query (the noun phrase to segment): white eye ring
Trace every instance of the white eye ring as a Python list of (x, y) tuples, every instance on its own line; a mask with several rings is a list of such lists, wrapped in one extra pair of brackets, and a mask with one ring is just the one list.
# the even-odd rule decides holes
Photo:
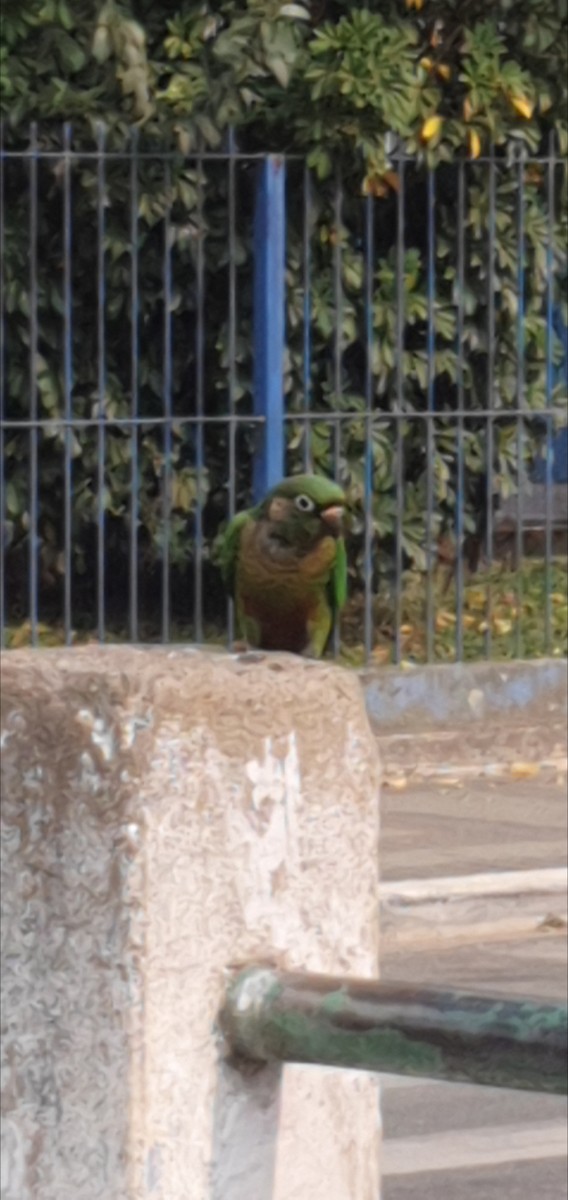
[(306, 513), (314, 511), (315, 505), (313, 501), (306, 495), (302, 494), (297, 497), (294, 502), (296, 507), (302, 512)]

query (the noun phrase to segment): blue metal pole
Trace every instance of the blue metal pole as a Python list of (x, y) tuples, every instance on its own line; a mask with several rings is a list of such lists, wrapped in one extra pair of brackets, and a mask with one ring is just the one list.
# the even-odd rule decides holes
[(254, 321), (253, 340), (254, 362), (254, 413), (264, 418), (263, 437), (255, 458), (253, 477), (254, 501), (258, 502), (284, 475), (284, 416), (283, 371), (285, 343), (285, 165), (282, 157), (269, 156), (261, 163), (257, 186), (254, 237)]

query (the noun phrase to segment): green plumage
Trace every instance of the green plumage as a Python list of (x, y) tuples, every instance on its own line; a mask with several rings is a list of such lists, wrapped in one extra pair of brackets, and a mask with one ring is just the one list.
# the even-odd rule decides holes
[(256, 507), (238, 514), (228, 526), (221, 545), (220, 564), (225, 586), (235, 602), (241, 634), (252, 647), (270, 650), (281, 650), (321, 657), (328, 641), (335, 615), (345, 605), (347, 590), (347, 564), (344, 540), (341, 534), (340, 519), (346, 498), (338, 484), (318, 476), (302, 475), (285, 479)]

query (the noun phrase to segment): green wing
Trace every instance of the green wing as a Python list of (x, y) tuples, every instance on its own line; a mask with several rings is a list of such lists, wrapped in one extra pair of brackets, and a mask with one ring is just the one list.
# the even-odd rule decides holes
[(347, 565), (347, 558), (344, 538), (339, 538), (337, 542), (335, 563), (329, 586), (330, 590), (330, 599), (334, 613), (341, 611), (345, 604), (347, 599), (347, 582), (348, 578)]
[(235, 599), (235, 577), (241, 531), (251, 516), (250, 510), (245, 510), (235, 516), (228, 526), (224, 533), (220, 544), (218, 561), (224, 585), (228, 593)]

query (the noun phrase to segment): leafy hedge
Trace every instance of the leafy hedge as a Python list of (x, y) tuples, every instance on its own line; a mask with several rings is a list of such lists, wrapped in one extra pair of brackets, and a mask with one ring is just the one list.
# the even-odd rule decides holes
[[(206, 619), (220, 620), (223, 610), (210, 560), (216, 531), (227, 513), (228, 425), (204, 425), (203, 444), (194, 426), (174, 423), (168, 477), (163, 427), (151, 424), (164, 410), (164, 342), (172, 336), (171, 400), (174, 417), (195, 414), (199, 255), (205, 267), (204, 412), (209, 416), (229, 413), (228, 170), (223, 162), (198, 165), (191, 153), (226, 148), (231, 125), (242, 153), (270, 149), (304, 156), (311, 171), (311, 339), (310, 404), (323, 418), (306, 426), (300, 418), (304, 401), (303, 166), (289, 165), (286, 388), (289, 411), (289, 467), (308, 457), (319, 470), (338, 471), (353, 500), (351, 562), (355, 589), (362, 579), (361, 512), (365, 436), (364, 196), (374, 196), (373, 398), (372, 451), (377, 578), (392, 571), (400, 494), (395, 485), (399, 451), (404, 475), (403, 547), (406, 561), (423, 570), (427, 558), (426, 501), (430, 490), (436, 511), (428, 532), (432, 544), (456, 525), (456, 410), (461, 388), (470, 417), (463, 427), (465, 530), (473, 533), (485, 498), (516, 489), (519, 450), (527, 460), (542, 439), (542, 424), (526, 421), (522, 438), (507, 411), (516, 405), (519, 389), (519, 188), (524, 187), (523, 399), (529, 410), (545, 406), (547, 393), (546, 279), (554, 270), (554, 300), (566, 309), (566, 0), (503, 0), (488, 7), (484, 0), (393, 0), (361, 7), (341, 2), (186, 4), (177, 13), (145, 0), (130, 5), (7, 0), (3, 17), (0, 88), (7, 149), (29, 145), (29, 123), (36, 120), (42, 150), (61, 149), (61, 121), (73, 121), (73, 148), (94, 150), (104, 122), (106, 149), (127, 152), (134, 127), (140, 149), (157, 156), (139, 161), (136, 171), (139, 302), (138, 404), (144, 423), (137, 438), (139, 493), (137, 524), (142, 612), (156, 614), (163, 556), (165, 481), (173, 505), (168, 530), (174, 613), (193, 612), (197, 501), (203, 502)], [(105, 228), (105, 416), (111, 421), (131, 414), (132, 166), (127, 156), (107, 161), (103, 186), (92, 158), (71, 167), (73, 222), (73, 413), (88, 420), (100, 412), (96, 278), (97, 203), (103, 187)], [(131, 515), (133, 438), (112, 423), (104, 434), (105, 478), (98, 471), (99, 431), (76, 428), (71, 438), (73, 489), (73, 583), (77, 619), (91, 624), (99, 504), (106, 512), (107, 600), (118, 621), (125, 611)], [(63, 160), (39, 161), (37, 402), (42, 418), (64, 414)], [(29, 163), (12, 158), (4, 165), (7, 417), (28, 416), (30, 402)], [(238, 163), (235, 245), (237, 299), (235, 404), (243, 421), (236, 434), (237, 503), (247, 502), (255, 429), (243, 419), (251, 410), (252, 228), (253, 164)], [(55, 613), (60, 605), (64, 560), (64, 433), (55, 429), (39, 435), (41, 603)], [(30, 513), (28, 434), (6, 434), (7, 510), (15, 532), (9, 554), (8, 587), (13, 616), (24, 610)], [(428, 441), (423, 420), (428, 388), (427, 168), (436, 168), (435, 436)], [(396, 237), (401, 151), (405, 154), (404, 356), (402, 364), (404, 419), (396, 440)], [(464, 289), (458, 277), (460, 157), (464, 156)], [(487, 420), (473, 415), (491, 402), (502, 414), (493, 424), (493, 456), (488, 462)], [(489, 263), (491, 145), (495, 155), (494, 261)], [(165, 317), (164, 243), (172, 260), (168, 321)], [(339, 445), (325, 413), (344, 409)], [(488, 345), (488, 295), (495, 304), (495, 342)], [(335, 332), (339, 321), (341, 388), (337, 389)], [(166, 168), (158, 155), (173, 146), (177, 155)], [(457, 325), (459, 292), (464, 306), (461, 341)], [(544, 161), (554, 139), (557, 166)], [(559, 386), (553, 397), (556, 411), (565, 399)], [(336, 172), (343, 183), (339, 211)]]

